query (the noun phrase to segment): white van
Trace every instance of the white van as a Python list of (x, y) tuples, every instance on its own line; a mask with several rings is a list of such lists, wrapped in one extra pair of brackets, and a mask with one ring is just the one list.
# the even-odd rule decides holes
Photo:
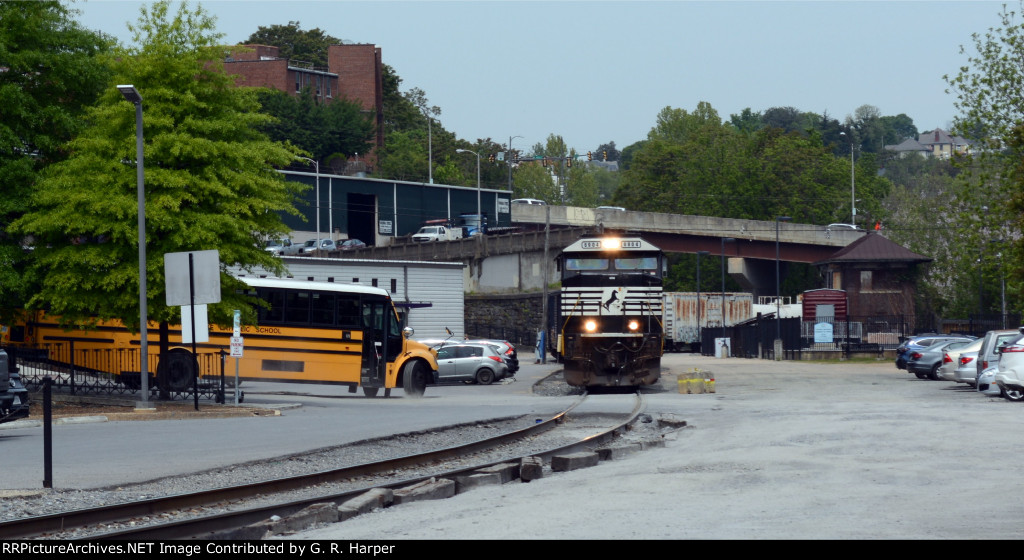
[(531, 198), (522, 198), (520, 199), (514, 199), (510, 202), (513, 204), (543, 205), (547, 204), (542, 200)]

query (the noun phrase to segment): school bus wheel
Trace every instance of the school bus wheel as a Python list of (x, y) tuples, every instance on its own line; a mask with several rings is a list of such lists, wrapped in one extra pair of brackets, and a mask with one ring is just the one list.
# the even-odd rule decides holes
[(427, 374), (426, 369), (420, 360), (411, 360), (403, 367), (403, 389), (406, 395), (410, 397), (421, 397), (424, 393), (427, 381)]
[(157, 370), (157, 380), (160, 390), (168, 392), (180, 392), (188, 390), (192, 383), (193, 378), (197, 370), (196, 360), (188, 350), (181, 348), (173, 348), (161, 357)]

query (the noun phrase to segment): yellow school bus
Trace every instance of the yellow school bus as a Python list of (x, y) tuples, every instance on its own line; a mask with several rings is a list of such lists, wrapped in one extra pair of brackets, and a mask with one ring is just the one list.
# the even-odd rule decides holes
[[(335, 384), (348, 386), (351, 392), (360, 386), (367, 397), (375, 397), (380, 389), (402, 388), (407, 396), (422, 396), (426, 385), (437, 383), (437, 360), (430, 348), (411, 339), (413, 329), (403, 328), (388, 291), (380, 288), (340, 283), (241, 277), (250, 292), (270, 304), (259, 310), (257, 325), (239, 328), (245, 346), (237, 367), (240, 380)], [(105, 372), (134, 388), (138, 386), (138, 359), (134, 369), (120, 361), (116, 367), (96, 362), (95, 355), (103, 350), (127, 350), (139, 355), (139, 333), (131, 333), (119, 322), (103, 322), (91, 329), (64, 330), (56, 319), (34, 311), (23, 324), (3, 330), (0, 345), (44, 350), (58, 344), (74, 349), (62, 359), (51, 353), (50, 361), (71, 361), (92, 371)], [(209, 342), (197, 343), (194, 357), (191, 344), (182, 344), (182, 326), (170, 326), (168, 351), (149, 361), (150, 374), (162, 392), (188, 392), (196, 372), (205, 379), (220, 374), (220, 356), (229, 349), (234, 330), (210, 326)], [(147, 330), (150, 352), (159, 345), (158, 326), (150, 322)]]

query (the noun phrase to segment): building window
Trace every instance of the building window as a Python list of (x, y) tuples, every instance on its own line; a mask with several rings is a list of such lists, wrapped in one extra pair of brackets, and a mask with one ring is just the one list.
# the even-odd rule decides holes
[(872, 290), (872, 271), (861, 271), (860, 276), (860, 291), (868, 291)]
[(397, 290), (397, 279), (391, 279), (390, 282), (390, 290), (393, 295)]
[(325, 81), (326, 81), (326, 97), (331, 99), (332, 95), (332, 81), (330, 77), (327, 77)]
[(841, 284), (842, 277), (842, 273), (839, 271), (833, 271), (831, 275), (831, 284), (830, 288), (835, 289), (842, 289), (842, 282)]

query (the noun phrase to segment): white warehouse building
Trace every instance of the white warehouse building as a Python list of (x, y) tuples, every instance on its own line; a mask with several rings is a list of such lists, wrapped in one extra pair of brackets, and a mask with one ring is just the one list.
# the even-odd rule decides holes
[[(289, 256), (283, 256), (283, 262), (290, 275), (285, 277), (309, 281), (346, 283), (379, 287), (388, 291), (400, 313), (407, 314), (406, 325), (415, 329), (415, 338), (446, 338), (446, 327), (458, 335), (464, 334), (464, 264), (456, 262), (393, 261)], [(277, 278), (268, 272), (260, 269), (248, 272), (235, 268), (230, 273), (240, 277), (248, 276)]]

